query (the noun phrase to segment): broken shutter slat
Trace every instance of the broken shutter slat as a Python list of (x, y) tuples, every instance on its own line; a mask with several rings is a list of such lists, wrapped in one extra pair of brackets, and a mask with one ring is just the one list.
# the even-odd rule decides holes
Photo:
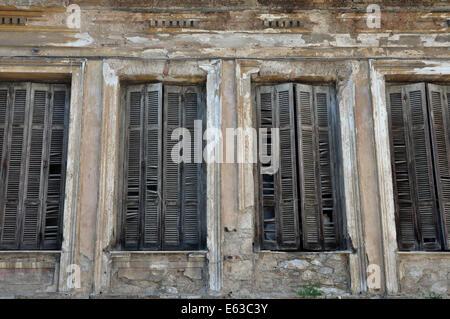
[(152, 84), (146, 87), (146, 93), (145, 130), (146, 134), (144, 135), (145, 153), (145, 212), (143, 218), (143, 235), (144, 233), (143, 243), (144, 247), (150, 249), (157, 249), (160, 247), (161, 211), (161, 167), (162, 129), (162, 84)]
[[(2, 179), (6, 181), (5, 187), (2, 191), (2, 199), (0, 216), (1, 222), (1, 242), (0, 247), (6, 249), (57, 249), (61, 243), (60, 225), (64, 198), (65, 167), (69, 101), (68, 90), (65, 85), (55, 85), (24, 83), (24, 84), (11, 84), (8, 115), (10, 119), (7, 124), (8, 138), (5, 137), (5, 149), (4, 164), (2, 170)], [(50, 220), (54, 217), (45, 210), (53, 210), (52, 205), (56, 206), (54, 210), (55, 224)], [(52, 94), (52, 87), (59, 88)], [(53, 119), (51, 116), (53, 108), (55, 109)], [(51, 102), (54, 94), (56, 103)]]
[(142, 187), (143, 183), (142, 178), (143, 145), (142, 141), (144, 112), (144, 95), (143, 93), (144, 85), (129, 87), (127, 93), (127, 152), (126, 187), (126, 197), (124, 218), (123, 225), (123, 237), (125, 247), (129, 249), (136, 249), (139, 247), (140, 235), (140, 225), (142, 201)]
[(330, 133), (331, 121), (331, 89), (327, 86), (313, 86), (314, 96), (314, 102), (315, 114), (317, 118), (317, 126), (316, 137), (318, 153), (316, 157), (318, 172), (318, 178), (320, 194), (320, 203), (319, 208), (321, 223), (321, 229), (323, 240), (323, 249), (330, 250), (337, 248), (337, 223), (336, 206), (335, 206), (333, 177), (335, 173), (331, 164), (331, 159), (333, 158)]
[(182, 121), (181, 116), (182, 112), (182, 87), (176, 86), (166, 86), (164, 89), (164, 135), (163, 139), (164, 143), (163, 160), (163, 192), (164, 196), (163, 219), (163, 248), (168, 250), (179, 249), (181, 240), (180, 237), (181, 226), (180, 219), (181, 204), (180, 191), (181, 186), (180, 175), (180, 154), (176, 148), (179, 140), (172, 140), (172, 133), (181, 126)]
[(279, 128), (280, 162), (279, 163), (278, 180), (280, 188), (279, 205), (280, 239), (280, 248), (285, 249), (298, 249), (300, 244), (298, 214), (298, 208), (296, 162), (295, 128), (293, 84), (283, 84), (275, 86), (275, 99), (277, 127)]
[[(260, 209), (260, 217), (261, 223), (260, 227), (262, 235), (262, 243), (263, 249), (279, 249), (278, 244), (278, 214), (278, 200), (276, 200), (276, 195), (278, 191), (278, 184), (275, 179), (277, 172), (270, 170), (271, 162), (265, 160), (263, 163), (260, 159), (259, 164), (259, 175)], [(275, 117), (274, 94), (274, 86), (261, 86), (256, 88), (257, 121), (259, 132), (259, 146), (263, 148), (258, 152), (264, 153), (268, 156), (272, 155), (272, 147), (273, 143), (272, 128), (275, 128), (276, 121)], [(279, 147), (279, 145), (274, 146)]]
[(389, 94), (391, 141), (391, 153), (393, 165), (397, 223), (399, 238), (399, 247), (403, 250), (414, 250), (418, 249), (429, 250), (440, 250), (438, 223), (437, 218), (437, 207), (434, 186), (434, 181), (432, 165), (432, 154), (424, 83), (408, 85), (390, 87)]
[(319, 250), (322, 248), (321, 234), (321, 220), (319, 207), (320, 195), (319, 180), (317, 163), (318, 159), (317, 132), (316, 120), (314, 102), (314, 94), (313, 87), (308, 85), (296, 84), (297, 104), (297, 119), (299, 159), (299, 167), (301, 203), (302, 228), (303, 240), (303, 248), (309, 250)]
[[(184, 87), (183, 94), (184, 100), (182, 112), (183, 127), (189, 131), (191, 140), (190, 143), (190, 154), (184, 154), (187, 162), (182, 165), (182, 190), (181, 188), (182, 203), (181, 220), (182, 218), (183, 249), (199, 249), (201, 242), (201, 229), (202, 201), (201, 186), (200, 182), (202, 177), (202, 164), (195, 162), (195, 153), (198, 148), (196, 144), (197, 142), (194, 135), (194, 121), (198, 120), (202, 120), (202, 109), (203, 105), (200, 87), (195, 87)], [(185, 153), (187, 150), (183, 150)]]
[(418, 248), (418, 241), (416, 235), (417, 223), (415, 215), (415, 207), (413, 203), (413, 190), (412, 179), (409, 168), (409, 158), (407, 150), (408, 144), (408, 128), (405, 124), (408, 120), (403, 101), (402, 86), (393, 86), (388, 88), (387, 96), (388, 100), (389, 125), (391, 138), (390, 142), (391, 146), (391, 159), (393, 174), (396, 215), (396, 219), (398, 238), (398, 242), (400, 250), (413, 250)]
[(406, 97), (406, 106), (408, 110), (409, 120), (408, 122), (410, 130), (411, 152), (414, 170), (415, 182), (417, 213), (421, 244), (424, 250), (436, 250), (440, 249), (438, 234), (437, 211), (435, 194), (434, 189), (434, 183), (431, 154), (431, 143), (429, 135), (429, 127), (424, 83), (418, 84), (404, 85), (404, 93)]
[(450, 247), (450, 98), (450, 87), (441, 85), (427, 84), (428, 94), (431, 134), (433, 146), (436, 177), (437, 193), (439, 209), (441, 214), (441, 219), (444, 241), (444, 245), (448, 250)]
[(23, 201), (23, 173), (24, 159), (26, 156), (26, 144), (25, 140), (26, 130), (26, 117), (29, 85), (25, 84), (17, 84), (12, 89), (12, 99), (11, 122), (8, 140), (8, 145), (7, 149), (8, 157), (7, 161), (8, 163), (6, 175), (4, 208), (3, 209), (2, 232), (0, 240), (0, 247), (7, 249), (16, 249), (19, 247), (20, 231), (20, 221), (21, 205)]
[(25, 202), (23, 210), (23, 218), (22, 247), (28, 249), (35, 249), (39, 248), (39, 238), (42, 210), (42, 195), (43, 191), (42, 182), (43, 167), (45, 162), (44, 153), (46, 139), (45, 137), (47, 114), (49, 107), (49, 86), (42, 84), (32, 84), (31, 89), (29, 116), (29, 132), (27, 141), (28, 147), (27, 166), (26, 164)]
[(46, 144), (46, 161), (44, 164), (44, 171), (46, 175), (44, 193), (42, 196), (45, 206), (42, 230), (43, 244), (43, 248), (48, 249), (55, 249), (61, 245), (62, 229), (62, 219), (64, 207), (65, 178), (67, 150), (70, 96), (69, 90), (66, 85), (52, 85), (50, 92), (50, 106), (48, 120), (46, 126), (48, 142)]
[(4, 195), (6, 180), (6, 167), (7, 162), (6, 155), (8, 131), (8, 126), (10, 109), (9, 102), (9, 85), (2, 84), (0, 87), (0, 239), (3, 233), (2, 229), (4, 213)]

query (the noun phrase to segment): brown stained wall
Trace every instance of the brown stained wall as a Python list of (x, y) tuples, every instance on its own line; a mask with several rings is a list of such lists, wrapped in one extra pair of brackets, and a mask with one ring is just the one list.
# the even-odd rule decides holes
[(172, 296), (180, 295), (189, 296), (201, 296), (206, 294), (207, 288), (207, 272), (205, 255), (200, 253), (193, 252), (188, 254), (182, 253), (180, 254), (172, 253), (168, 255), (157, 253), (145, 255), (124, 253), (113, 257), (112, 262), (110, 295), (159, 296), (163, 295)]
[(0, 295), (33, 295), (37, 294), (41, 295), (54, 294), (57, 290), (59, 271), (59, 261), (60, 257), (58, 253), (44, 255), (40, 254), (29, 253), (25, 255), (21, 253), (14, 254), (0, 255)]
[[(69, 152), (69, 165), (76, 168), (69, 177), (72, 187), (66, 195), (66, 210), (75, 212), (66, 218), (62, 253), (34, 252), (0, 252), (0, 296), (28, 295), (121, 296), (295, 296), (304, 284), (319, 282), (322, 290), (329, 296), (405, 294), (418, 297), (433, 292), (449, 297), (448, 253), (426, 254), (399, 254), (386, 258), (386, 238), (396, 238), (390, 227), (384, 227), (379, 165), (381, 155), (376, 153), (373, 84), (382, 81), (374, 77), (373, 61), (389, 59), (386, 74), (395, 78), (420, 80), (423, 72), (427, 77), (448, 80), (450, 68), (446, 63), (450, 58), (450, 4), (446, 1), (409, 1), (405, 0), (351, 1), (256, 0), (236, 1), (166, 1), (120, 0), (76, 1), (4, 0), (0, 5), (0, 16), (28, 16), (27, 24), (23, 26), (0, 25), (0, 78), (4, 80), (25, 79), (72, 80), (72, 99), (80, 113), (73, 113), (71, 139), (74, 146)], [(121, 84), (147, 82), (204, 83), (208, 77), (205, 64), (221, 61), (216, 89), (221, 98), (222, 129), (252, 123), (251, 88), (254, 82), (330, 82), (335, 84), (342, 123), (343, 160), (345, 183), (342, 195), (346, 211), (347, 234), (352, 245), (346, 251), (335, 253), (283, 253), (260, 251), (256, 237), (256, 207), (254, 203), (253, 171), (232, 163), (220, 166), (221, 182), (209, 204), (219, 214), (221, 223), (208, 222), (220, 232), (210, 239), (209, 252), (166, 253), (128, 253), (115, 251), (118, 233), (116, 220), (119, 176), (118, 147)], [(369, 28), (366, 23), (366, 6), (373, 3), (381, 5), (381, 28)], [(66, 7), (75, 3), (82, 7), (80, 29), (68, 29)], [(65, 267), (74, 263), (81, 267), (81, 289), (66, 288), (68, 273)], [(155, 28), (151, 23), (155, 20), (195, 21), (195, 28)], [(380, 266), (381, 288), (367, 288), (367, 268), (370, 264)], [(261, 24), (276, 21), (300, 21), (300, 28), (266, 28)], [(387, 269), (391, 275), (397, 269), (398, 291), (385, 283)], [(407, 74), (402, 63), (411, 60)]]

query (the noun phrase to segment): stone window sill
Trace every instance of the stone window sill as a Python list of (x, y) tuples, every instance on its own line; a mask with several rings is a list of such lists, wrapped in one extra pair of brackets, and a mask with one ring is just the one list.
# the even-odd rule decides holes
[(167, 255), (181, 254), (192, 255), (200, 255), (205, 256), (209, 252), (207, 251), (202, 250), (200, 251), (109, 251), (109, 252), (113, 257), (117, 257), (133, 255), (156, 255), (154, 254)]
[(293, 254), (302, 255), (313, 254), (317, 255), (322, 254), (352, 254), (353, 252), (349, 250), (335, 251), (280, 251), (264, 250), (260, 250), (256, 252), (259, 253), (264, 253), (283, 254)]
[(400, 255), (417, 255), (434, 256), (449, 256), (450, 258), (450, 251), (398, 251), (397, 253)]
[(14, 254), (15, 255), (34, 255), (32, 254), (41, 255), (56, 254), (60, 254), (63, 252), (60, 250), (0, 250), (0, 255)]

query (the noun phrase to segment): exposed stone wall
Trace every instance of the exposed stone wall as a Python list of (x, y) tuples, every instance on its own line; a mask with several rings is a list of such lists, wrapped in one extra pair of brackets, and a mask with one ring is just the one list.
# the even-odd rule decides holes
[(444, 298), (450, 298), (450, 254), (446, 253), (419, 253), (415, 254), (403, 253), (399, 254), (400, 285), (401, 293), (403, 294), (421, 297), (425, 297), (440, 296)]
[(106, 293), (111, 295), (158, 296), (165, 295), (169, 296), (188, 295), (204, 295), (206, 291), (207, 275), (205, 254), (199, 253), (138, 253), (134, 254), (125, 252), (112, 257), (111, 284), (111, 291)]
[[(394, 80), (450, 82), (450, 64), (435, 64), (450, 59), (449, 1), (372, 0), (340, 1), (306, 0), (185, 1), (133, 0), (5, 0), (0, 5), (6, 13), (28, 16), (27, 25), (0, 25), (0, 80), (72, 80), (71, 131), (68, 164), (72, 171), (68, 173), (64, 219), (64, 240), (61, 253), (0, 252), (0, 296), (39, 295), (48, 294), (81, 297), (93, 295), (146, 296), (295, 296), (304, 284), (317, 282), (326, 295), (339, 296), (352, 293), (385, 294), (383, 289), (367, 289), (365, 280), (367, 265), (380, 265), (382, 288), (389, 284), (386, 268), (400, 286), (399, 294), (420, 297), (434, 293), (449, 297), (449, 254), (396, 253), (395, 224), (383, 216), (383, 207), (393, 196), (384, 196), (382, 190), (390, 188), (391, 178), (376, 168), (390, 165), (385, 154), (377, 149), (375, 116), (378, 112), (372, 98), (384, 100), (383, 75), (378, 78), (372, 65), (374, 61)], [(218, 247), (209, 247), (209, 253), (111, 252), (118, 234), (117, 213), (118, 153), (122, 151), (117, 144), (120, 102), (120, 82), (145, 82), (204, 83), (208, 76), (200, 66), (219, 59), (224, 67), (217, 70), (218, 82), (223, 86), (220, 95), (223, 127), (253, 125), (251, 107), (251, 82), (256, 78), (263, 82), (331, 82), (336, 84), (336, 95), (342, 118), (341, 132), (355, 132), (356, 136), (342, 134), (343, 162), (346, 168), (344, 196), (351, 252), (306, 253), (257, 251), (255, 186), (251, 172), (231, 163), (222, 166), (221, 177), (220, 203), (209, 197), (210, 206), (221, 205), (218, 226), (207, 234)], [(156, 28), (149, 25), (156, 19), (173, 19), (196, 20), (196, 28)], [(368, 28), (366, 6), (373, 3), (380, 4), (382, 12), (381, 28)], [(67, 6), (74, 3), (82, 6), (80, 29), (67, 27)], [(67, 288), (67, 265), (80, 265), (82, 289)], [(300, 28), (265, 28), (263, 23), (272, 20), (300, 20)], [(220, 291), (210, 291), (210, 279), (216, 277), (222, 286)], [(405, 61), (412, 63), (405, 72)]]
[[(348, 259), (346, 254), (334, 253), (309, 253), (293, 252), (289, 253), (279, 252), (261, 252), (255, 254), (253, 260), (241, 261), (239, 258), (228, 260), (225, 264), (230, 281), (230, 288), (233, 295), (243, 295), (247, 294), (256, 295), (276, 295), (293, 296), (297, 295), (304, 285), (316, 285), (326, 295), (345, 295), (349, 293), (349, 282)], [(250, 273), (247, 270), (249, 266), (253, 269)]]

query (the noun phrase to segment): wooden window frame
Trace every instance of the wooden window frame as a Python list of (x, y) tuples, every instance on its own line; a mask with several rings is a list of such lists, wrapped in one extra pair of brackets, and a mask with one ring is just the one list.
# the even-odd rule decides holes
[[(5, 119), (6, 126), (3, 147), (0, 153), (2, 160), (2, 180), (0, 202), (1, 207), (7, 204), (6, 194), (7, 190), (6, 184), (7, 176), (8, 156), (7, 148), (11, 141), (12, 129), (16, 127), (13, 121), (13, 109), (15, 90), (20, 89), (26, 91), (22, 138), (22, 148), (19, 189), (16, 218), (15, 236), (15, 243), (7, 243), (0, 246), (2, 250), (60, 250), (62, 245), (65, 192), (65, 188), (68, 148), (68, 138), (70, 107), (70, 86), (65, 84), (47, 84), (21, 81), (23, 82), (2, 82), (1, 87), (8, 90), (8, 99), (7, 104), (9, 112)], [(51, 152), (53, 133), (53, 129), (62, 130), (63, 138), (61, 147), (62, 153), (62, 158), (60, 175), (59, 196), (58, 200), (49, 202), (47, 198), (47, 186), (49, 182)], [(39, 174), (38, 198), (30, 197), (30, 193), (24, 194), (30, 180), (29, 173), (31, 151), (36, 142), (32, 143), (35, 130), (42, 130), (42, 143), (40, 155)], [(48, 217), (44, 212), (48, 204), (59, 205), (59, 212), (57, 216), (57, 232), (55, 240), (51, 243), (46, 240), (45, 223)], [(63, 104), (64, 112), (64, 117), (61, 124), (53, 123), (54, 92), (60, 92), (65, 91)], [(45, 109), (43, 123), (35, 123), (34, 112), (35, 105), (34, 100), (36, 91), (45, 92)], [(26, 230), (26, 219), (25, 210), (29, 205), (33, 207), (38, 206), (36, 231), (34, 235), (32, 229)], [(25, 238), (25, 231), (35, 238)], [(28, 239), (33, 241), (28, 243)]]
[[(259, 119), (260, 117), (260, 93), (266, 91), (268, 92), (275, 91), (277, 87), (290, 86), (295, 97), (295, 101), (293, 106), (295, 127), (294, 132), (296, 153), (294, 157), (297, 185), (297, 207), (298, 229), (299, 237), (296, 245), (281, 245), (279, 241), (279, 235), (277, 230), (277, 242), (269, 242), (264, 240), (264, 223), (262, 178), (260, 172), (262, 166), (259, 160), (255, 171), (257, 183), (257, 231), (260, 241), (262, 249), (283, 251), (337, 251), (345, 248), (343, 227), (344, 220), (342, 204), (340, 196), (339, 189), (343, 187), (342, 174), (342, 170), (339, 163), (340, 153), (340, 141), (339, 114), (337, 104), (335, 100), (335, 92), (334, 88), (331, 84), (327, 83), (316, 85), (307, 85), (299, 83), (272, 84), (270, 83), (260, 83), (253, 86), (255, 109), (256, 129), (260, 127)], [(302, 197), (301, 172), (303, 164), (300, 150), (301, 146), (299, 134), (300, 130), (299, 105), (299, 96), (300, 88), (311, 88), (311, 103), (315, 104), (316, 94), (327, 92), (329, 117), (328, 120), (329, 152), (332, 154), (329, 161), (331, 172), (332, 191), (334, 199), (333, 208), (334, 212), (333, 216), (335, 225), (336, 244), (334, 247), (326, 246), (323, 239), (323, 211), (321, 214), (319, 230), (320, 234), (320, 242), (315, 246), (307, 245), (302, 224), (306, 221), (302, 208), (305, 201)], [(317, 122), (314, 126), (313, 139), (318, 138), (318, 127)], [(317, 176), (319, 176), (318, 160), (314, 160), (317, 172)], [(280, 224), (279, 217), (277, 213), (275, 219), (275, 224)], [(318, 204), (321, 210), (323, 200), (319, 200)], [(320, 184), (320, 180), (316, 180), (316, 188)], [(314, 116), (316, 123), (318, 118)], [(274, 202), (279, 202), (276, 198)], [(278, 229), (280, 226), (274, 226)]]
[[(391, 82), (386, 85), (387, 110), (388, 116), (392, 173), (393, 192), (394, 196), (395, 212), (398, 246), (401, 251), (447, 251), (450, 249), (449, 228), (448, 222), (450, 214), (446, 218), (444, 209), (449, 205), (443, 202), (443, 190), (440, 176), (437, 151), (440, 145), (437, 140), (435, 127), (436, 114), (433, 108), (432, 93), (436, 92), (441, 95), (439, 103), (445, 103), (450, 95), (450, 84), (440, 84), (438, 85), (428, 82), (405, 83)], [(403, 234), (402, 230), (405, 226), (401, 224), (398, 189), (397, 188), (394, 145), (393, 138), (393, 133), (391, 109), (391, 96), (396, 93), (401, 94), (401, 98), (404, 108), (408, 105), (409, 99), (408, 93), (413, 91), (414, 89), (422, 91), (422, 99), (425, 116), (425, 122), (424, 127), (426, 139), (429, 175), (432, 198), (432, 217), (436, 234), (436, 238), (437, 242), (432, 246), (428, 243), (424, 241), (421, 228), (421, 217), (416, 208), (417, 204), (416, 176), (410, 165), (409, 170), (410, 183), (414, 183), (410, 190), (412, 193), (412, 206), (413, 237), (414, 243), (406, 247), (406, 243), (402, 242)], [(405, 155), (407, 159), (411, 157), (411, 142), (413, 138), (411, 134), (412, 120), (408, 111), (403, 117), (405, 127), (406, 143)], [(446, 155), (450, 154), (450, 130), (449, 132), (450, 122), (448, 111), (443, 113), (443, 117), (444, 134), (447, 133), (447, 137), (444, 142)], [(447, 158), (447, 174), (449, 170), (448, 165), (449, 161)], [(445, 106), (440, 105), (443, 108), (439, 111), (445, 111)], [(414, 166), (415, 160), (412, 160)]]
[[(167, 137), (166, 119), (168, 106), (168, 102), (167, 93), (174, 90), (180, 93), (181, 102), (184, 106), (184, 95), (190, 92), (195, 92), (198, 97), (198, 108), (202, 109), (203, 129), (206, 129), (206, 107), (205, 88), (204, 84), (181, 84), (148, 83), (150, 84), (132, 85), (125, 85), (121, 89), (121, 104), (125, 106), (121, 108), (120, 143), (125, 151), (119, 158), (121, 164), (119, 193), (121, 194), (119, 217), (119, 224), (120, 233), (119, 250), (160, 251), (185, 251), (204, 250), (206, 247), (206, 200), (205, 196), (201, 196), (198, 210), (199, 232), (199, 241), (197, 245), (187, 244), (181, 237), (178, 245), (171, 245), (163, 244), (164, 232), (163, 222), (165, 213), (164, 205), (166, 191), (162, 190), (158, 211), (158, 245), (145, 246), (142, 241), (143, 233), (140, 229), (138, 246), (127, 247), (125, 243), (124, 236), (125, 232), (124, 227), (126, 215), (126, 184), (125, 180), (127, 172), (127, 138), (128, 132), (127, 125), (129, 117), (129, 110), (128, 91), (137, 89), (142, 91), (141, 99), (143, 99), (144, 111), (147, 101), (145, 93), (150, 91), (153, 88), (159, 87), (162, 94), (160, 98), (159, 113), (161, 127), (158, 134), (159, 138), (159, 179), (158, 189), (163, 189), (165, 177), (164, 160), (164, 142)], [(199, 175), (199, 185), (200, 189), (205, 190), (198, 193), (200, 195), (206, 193), (206, 164), (202, 162)], [(181, 213), (179, 224), (179, 232), (182, 234), (183, 223), (180, 221), (184, 218)], [(139, 209), (139, 213), (142, 219), (144, 209), (142, 201)], [(147, 137), (141, 137), (141, 143), (146, 143)], [(141, 153), (142, 157), (142, 161), (146, 161), (145, 155)], [(140, 228), (144, 227), (144, 223), (140, 220)], [(179, 210), (184, 211), (182, 202)], [(180, 174), (180, 183), (184, 180)], [(146, 118), (146, 111), (143, 112), (144, 118)], [(185, 121), (181, 116), (180, 121)], [(193, 133), (190, 140), (194, 139)]]

